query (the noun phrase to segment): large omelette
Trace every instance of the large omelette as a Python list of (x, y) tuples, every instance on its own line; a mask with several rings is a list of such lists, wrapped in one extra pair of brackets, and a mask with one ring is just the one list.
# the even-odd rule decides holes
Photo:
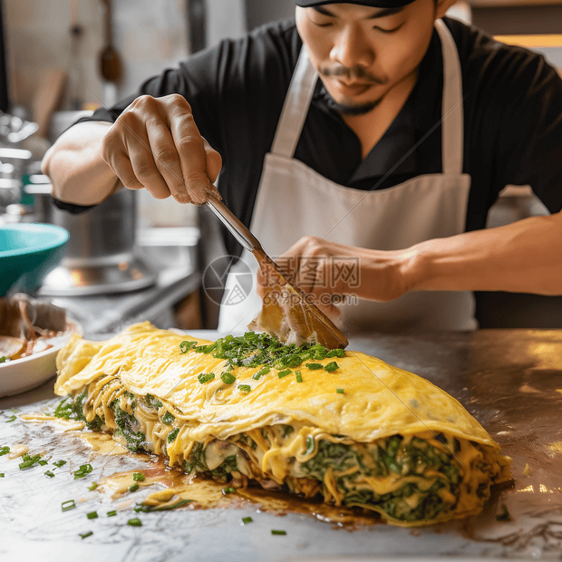
[(499, 454), (500, 447), (459, 402), (427, 380), (359, 352), (326, 349), (318, 345), (283, 345), (269, 335), (250, 332), (241, 337), (228, 337), (212, 342), (155, 328), (149, 323), (136, 324), (105, 342), (92, 342), (75, 335), (58, 354), (55, 393), (67, 397), (58, 408), (59, 415), (82, 418), (91, 429), (105, 431), (133, 451), (142, 450), (165, 456), (170, 464), (192, 474), (203, 473), (237, 488), (255, 482), (268, 489), (281, 489), (307, 497), (321, 495), (326, 503), (366, 508), (377, 512), (389, 523), (407, 526), (431, 524), (478, 513), (489, 497), (491, 484), (509, 480), (509, 459)]

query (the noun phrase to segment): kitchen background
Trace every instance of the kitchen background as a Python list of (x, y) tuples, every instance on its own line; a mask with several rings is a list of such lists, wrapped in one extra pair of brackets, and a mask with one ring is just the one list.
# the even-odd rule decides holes
[[(0, 201), (0, 216), (12, 220), (54, 220), (43, 195), (48, 187), (38, 173), (38, 163), (45, 150), (81, 111), (89, 111), (134, 92), (139, 83), (202, 48), (214, 45), (224, 37), (235, 38), (270, 20), (291, 17), (294, 10), (294, 0), (112, 0), (0, 0), (4, 31), (3, 48), (8, 80), (0, 89), (0, 104), (6, 89), (10, 100), (9, 113), (39, 124), (39, 132), (17, 147), (29, 149), (32, 155), (26, 163), (32, 179), (23, 181), (39, 184), (23, 190), (24, 201)], [(211, 328), (216, 318), (216, 306), (194, 289), (210, 254), (218, 235), (194, 207), (176, 205), (173, 200), (157, 201), (139, 191), (135, 201), (120, 202), (125, 211), (136, 214), (126, 244), (135, 246), (135, 257), (129, 265), (145, 276), (145, 287), (131, 285), (116, 292), (134, 291), (130, 296), (155, 283), (157, 266), (151, 273), (147, 251), (160, 245), (179, 247), (176, 228), (181, 228), (187, 247), (196, 246), (190, 267), (199, 274), (185, 290), (175, 293), (176, 303), (167, 302), (175, 317), (175, 323), (187, 327), (202, 325)], [(562, 0), (472, 0), (459, 2), (451, 9), (451, 15), (474, 24), (505, 40), (541, 51), (553, 65), (562, 69)], [(479, 294), (480, 324), (485, 327), (562, 327), (562, 299), (523, 295)], [(545, 214), (544, 206), (524, 187), (509, 187), (490, 215), (490, 226), (507, 223), (531, 214)], [(100, 72), (100, 54), (110, 43), (120, 62), (119, 73), (104, 78)], [(136, 247), (144, 244), (145, 249), (139, 253)], [(39, 133), (45, 140), (37, 139)]]

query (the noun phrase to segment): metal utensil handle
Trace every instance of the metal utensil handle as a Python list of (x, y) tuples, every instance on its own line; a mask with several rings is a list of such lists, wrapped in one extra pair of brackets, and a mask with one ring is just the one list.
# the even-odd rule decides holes
[(261, 245), (248, 229), (230, 210), (223, 202), (215, 199), (209, 199), (205, 203), (229, 230), (241, 245), (250, 252), (252, 252), (257, 249), (261, 249)]

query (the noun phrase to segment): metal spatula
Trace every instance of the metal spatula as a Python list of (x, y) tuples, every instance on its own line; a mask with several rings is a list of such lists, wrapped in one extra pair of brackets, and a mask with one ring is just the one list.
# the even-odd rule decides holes
[(271, 281), (265, 292), (262, 310), (249, 326), (253, 329), (262, 330), (275, 335), (285, 343), (316, 342), (330, 349), (345, 348), (348, 344), (347, 339), (325, 314), (312, 303), (301, 289), (287, 277), (287, 276), (265, 252), (259, 242), (248, 229), (228, 208), (223, 202), (215, 199), (210, 199), (205, 203), (229, 230), (243, 247), (255, 256), (262, 272)]

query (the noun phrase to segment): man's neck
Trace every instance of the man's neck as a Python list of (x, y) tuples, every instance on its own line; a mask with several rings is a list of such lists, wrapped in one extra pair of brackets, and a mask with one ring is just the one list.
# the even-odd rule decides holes
[(341, 114), (344, 121), (355, 133), (361, 142), (362, 150), (362, 158), (365, 159), (372, 149), (383, 136), (399, 113), (406, 102), (416, 83), (417, 79), (417, 70), (406, 77), (394, 87), (390, 89), (380, 102), (368, 113), (361, 115), (353, 115)]

